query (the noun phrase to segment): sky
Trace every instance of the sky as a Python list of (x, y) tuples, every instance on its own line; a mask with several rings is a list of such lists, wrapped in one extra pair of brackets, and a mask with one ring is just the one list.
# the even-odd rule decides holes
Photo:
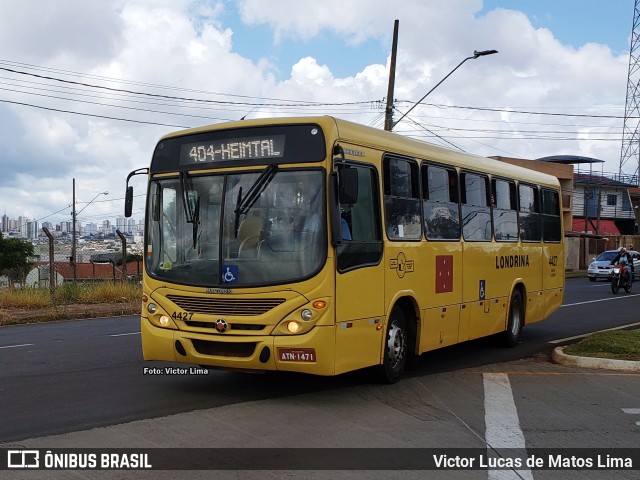
[[(379, 128), (383, 127), (394, 19), (400, 20), (394, 99), (396, 120), (473, 51), (495, 49), (500, 53), (467, 61), (394, 128), (396, 133), (482, 156), (498, 155), (532, 159), (564, 153), (603, 159), (602, 172), (619, 171), (634, 0), (448, 0), (404, 0), (398, 3), (385, 0), (105, 0), (88, 2), (84, 0), (2, 0), (0, 8), (0, 214), (56, 223), (71, 219), (72, 185), (76, 181), (76, 202), (80, 223), (112, 221), (123, 213), (126, 174), (147, 165), (160, 136), (179, 129), (241, 119), (277, 116), (330, 115)], [(145, 182), (138, 177), (132, 181), (135, 189), (134, 218), (142, 219)], [(638, 164), (630, 160), (622, 166), (625, 173), (635, 174)]]

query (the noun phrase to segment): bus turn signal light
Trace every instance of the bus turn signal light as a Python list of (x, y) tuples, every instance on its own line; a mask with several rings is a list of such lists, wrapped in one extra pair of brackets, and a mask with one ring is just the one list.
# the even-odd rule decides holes
[(317, 300), (312, 303), (313, 308), (314, 308), (318, 310), (324, 309), (326, 306), (326, 302), (323, 300)]

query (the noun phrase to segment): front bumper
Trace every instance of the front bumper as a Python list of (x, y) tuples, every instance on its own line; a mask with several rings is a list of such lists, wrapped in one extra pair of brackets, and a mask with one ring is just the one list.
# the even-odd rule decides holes
[(588, 269), (587, 274), (589, 278), (606, 279), (610, 280), (612, 275), (612, 270), (610, 269)]
[[(141, 333), (144, 360), (158, 360), (173, 361), (225, 369), (252, 371), (288, 371), (322, 375), (333, 375), (335, 371), (335, 326), (317, 326), (307, 333), (300, 335), (258, 335), (254, 336), (210, 335), (155, 327), (146, 317), (141, 317)], [(315, 361), (281, 361), (278, 354), (278, 348), (299, 349), (315, 349)]]

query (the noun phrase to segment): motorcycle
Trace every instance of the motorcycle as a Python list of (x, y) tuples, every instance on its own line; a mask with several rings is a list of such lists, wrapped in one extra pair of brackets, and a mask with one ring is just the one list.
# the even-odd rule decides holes
[(626, 293), (630, 293), (632, 288), (632, 279), (629, 277), (632, 277), (633, 273), (628, 273), (625, 265), (615, 264), (612, 270), (611, 289), (613, 294), (618, 294), (619, 289), (623, 288)]

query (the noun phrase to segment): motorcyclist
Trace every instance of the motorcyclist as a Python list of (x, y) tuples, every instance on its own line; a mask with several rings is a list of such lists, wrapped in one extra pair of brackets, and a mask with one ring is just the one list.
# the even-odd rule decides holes
[(625, 247), (621, 247), (618, 254), (614, 258), (611, 262), (611, 265), (620, 264), (621, 268), (625, 269), (628, 281), (632, 284), (634, 273), (634, 269), (633, 260), (631, 256)]

